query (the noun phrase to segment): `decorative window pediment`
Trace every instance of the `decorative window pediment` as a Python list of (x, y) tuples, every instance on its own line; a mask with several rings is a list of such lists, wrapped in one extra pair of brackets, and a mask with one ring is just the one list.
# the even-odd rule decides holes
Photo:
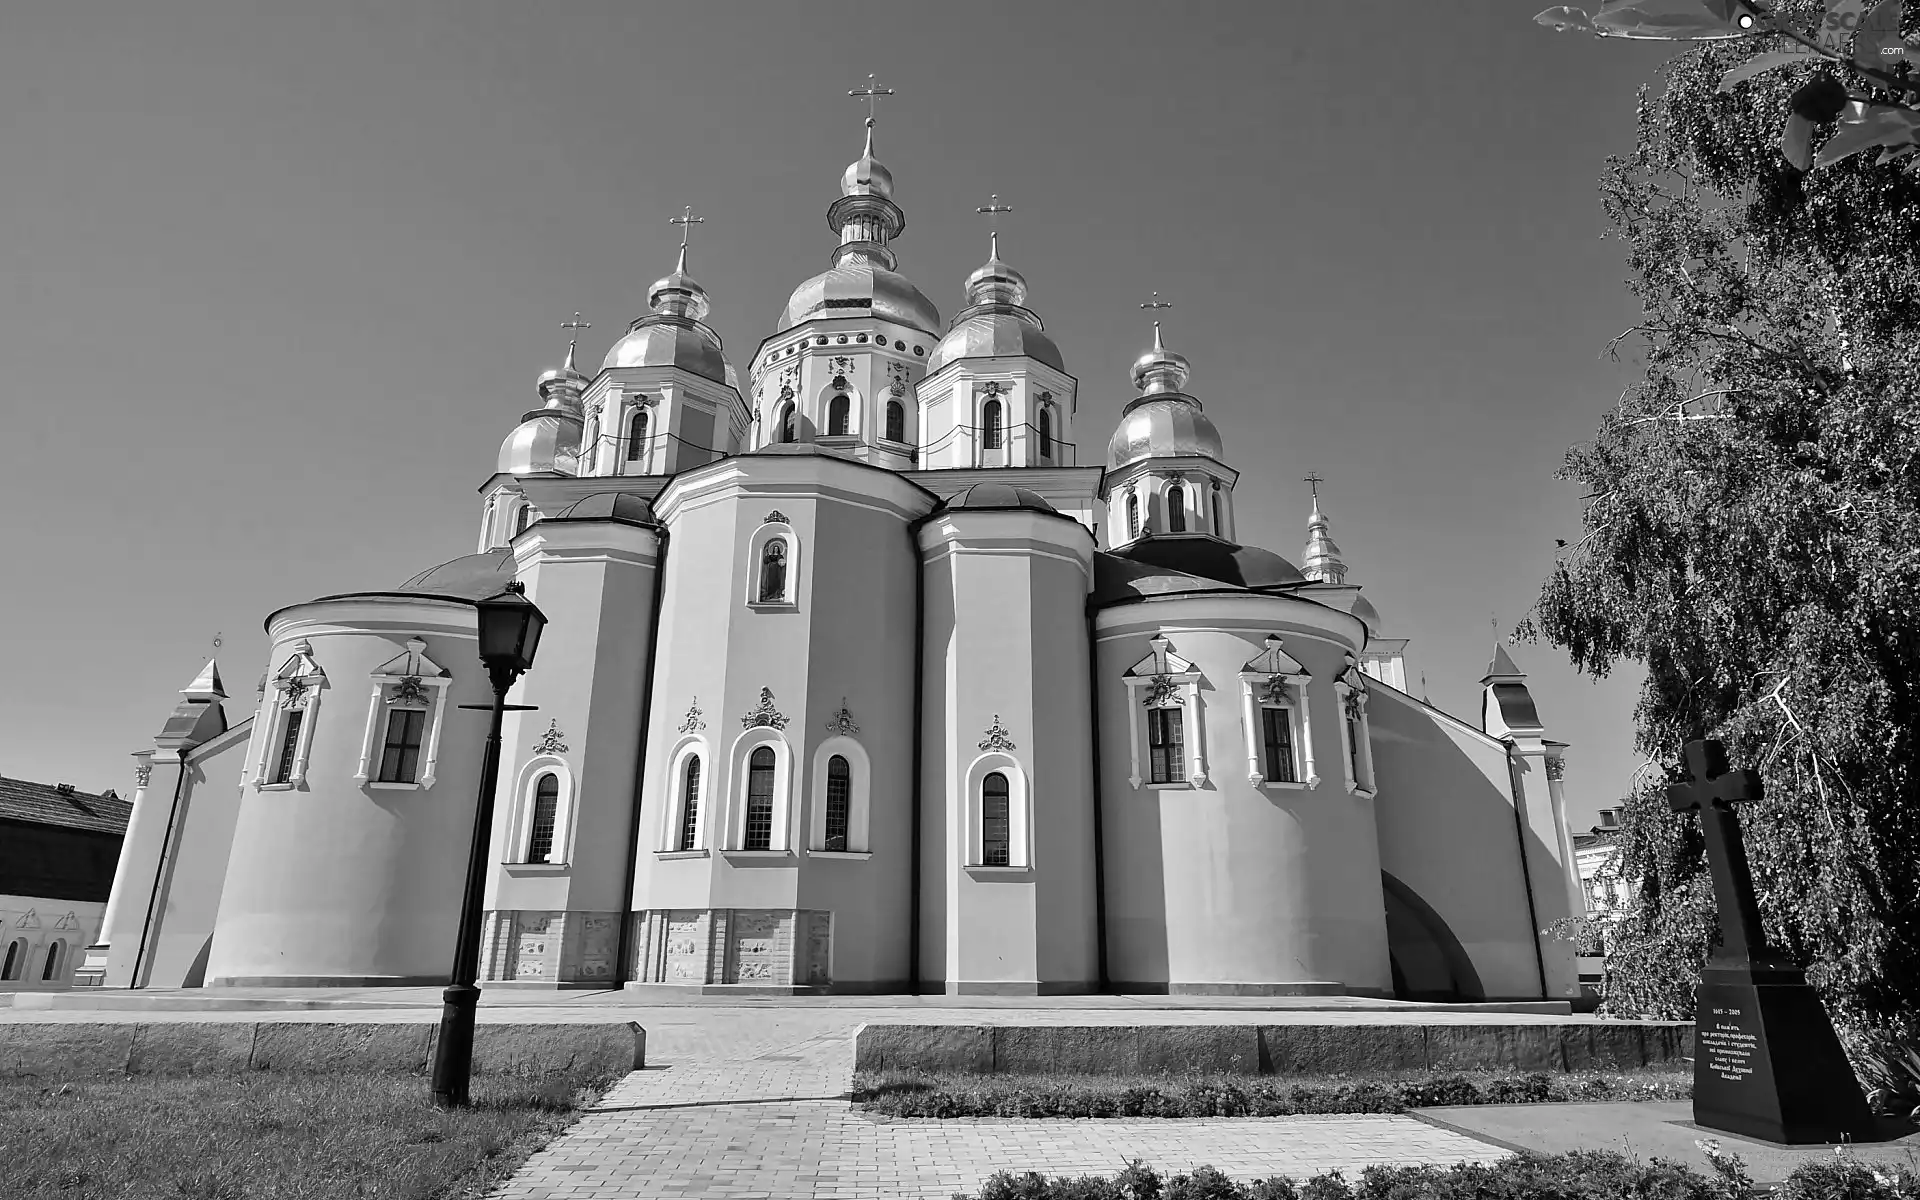
[(1153, 651), (1133, 665), (1122, 677), (1129, 694), (1129, 723), (1132, 758), (1131, 785), (1137, 788), (1144, 782), (1157, 787), (1187, 787), (1204, 785), (1206, 778), (1199, 687), (1202, 676), (1193, 662), (1172, 651), (1168, 639), (1159, 635), (1149, 641)]
[(369, 675), (371, 694), (361, 754), (354, 781), (378, 787), (424, 789), (433, 785), (447, 687), (452, 676), (426, 654), (426, 642), (417, 636), (406, 641), (402, 652), (379, 665)]
[(1333, 684), (1341, 706), (1343, 754), (1346, 787), (1349, 793), (1370, 797), (1376, 793), (1376, 787), (1370, 741), (1370, 728), (1366, 710), (1368, 700), (1366, 678), (1352, 655), (1347, 654), (1343, 671)]
[(326, 674), (316, 660), (310, 642), (302, 638), (291, 645), (289, 655), (270, 680), (262, 698), (268, 702), (260, 755), (253, 765), (256, 787), (291, 788), (303, 785), (322, 694), (328, 683)]
[(1257, 787), (1311, 789), (1319, 783), (1313, 753), (1307, 688), (1312, 678), (1303, 665), (1287, 653), (1279, 636), (1268, 635), (1263, 651), (1243, 665), (1240, 675), (1243, 707), (1242, 722), (1246, 741), (1249, 782)]

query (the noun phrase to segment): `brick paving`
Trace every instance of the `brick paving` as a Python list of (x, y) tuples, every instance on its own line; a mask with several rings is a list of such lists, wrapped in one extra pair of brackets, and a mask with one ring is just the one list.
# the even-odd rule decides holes
[(649, 1067), (628, 1076), (570, 1130), (537, 1154), (496, 1194), (498, 1200), (608, 1200), (647, 1197), (824, 1197), (845, 1200), (920, 1196), (941, 1199), (974, 1191), (995, 1170), (1038, 1170), (1051, 1174), (1112, 1173), (1136, 1157), (1171, 1172), (1209, 1163), (1238, 1178), (1310, 1175), (1337, 1168), (1353, 1174), (1368, 1165), (1491, 1161), (1506, 1153), (1489, 1144), (1403, 1116), (1349, 1116), (1161, 1121), (1027, 1120), (874, 1121), (852, 1110), (847, 1098), (851, 1075), (851, 1011), (685, 1009), (648, 1019)]

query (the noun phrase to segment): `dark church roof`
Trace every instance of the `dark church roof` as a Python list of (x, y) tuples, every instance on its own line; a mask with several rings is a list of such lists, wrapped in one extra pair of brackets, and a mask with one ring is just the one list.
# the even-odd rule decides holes
[(0, 776), (0, 819), (119, 835), (124, 835), (129, 821), (132, 805), (112, 792), (97, 794), (80, 791), (68, 785), (43, 784)]
[(947, 498), (941, 508), (948, 510), (1024, 509), (1055, 514), (1055, 508), (1039, 494), (1028, 489), (996, 482), (984, 482), (971, 485)]
[(510, 550), (501, 548), (491, 551), (463, 556), (440, 564), (417, 574), (398, 587), (397, 591), (478, 601), (498, 593), (514, 578), (514, 561)]
[(641, 496), (624, 492), (602, 492), (589, 495), (563, 508), (553, 520), (609, 520), (634, 524), (656, 524), (656, 519), (651, 504)]
[(1116, 557), (1245, 588), (1263, 588), (1300, 585), (1309, 582), (1298, 568), (1277, 554), (1258, 548), (1237, 545), (1206, 534), (1147, 535), (1113, 553)]

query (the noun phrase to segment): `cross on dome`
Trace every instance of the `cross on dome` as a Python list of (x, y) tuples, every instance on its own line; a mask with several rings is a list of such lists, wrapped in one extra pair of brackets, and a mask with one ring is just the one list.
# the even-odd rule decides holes
[(686, 206), (681, 216), (670, 218), (670, 223), (682, 226), (683, 233), (681, 247), (683, 253), (688, 246), (692, 224), (705, 223), (706, 218), (693, 215), (694, 211), (690, 206)]
[(975, 212), (987, 215), (990, 229), (990, 259), (998, 259), (997, 236), (997, 221), (1000, 214), (1013, 212), (1012, 206), (999, 204), (999, 194), (991, 194), (988, 205), (977, 207)]
[(1316, 472), (1310, 472), (1308, 476), (1303, 477), (1303, 481), (1309, 482), (1314, 499), (1317, 505), (1317, 486), (1319, 482), (1325, 482), (1324, 477), (1319, 476)]
[(866, 100), (869, 106), (869, 114), (865, 123), (869, 130), (875, 125), (878, 98), (882, 96), (893, 96), (896, 92), (890, 88), (881, 88), (877, 86), (875, 73), (869, 73), (866, 87), (849, 90), (848, 95), (853, 98)]
[(570, 338), (567, 355), (563, 369), (568, 372), (576, 372), (575, 359), (575, 354), (577, 346), (577, 331), (592, 328), (591, 323), (582, 322), (580, 312), (576, 311), (573, 315), (571, 320), (562, 323), (561, 327), (574, 335)]

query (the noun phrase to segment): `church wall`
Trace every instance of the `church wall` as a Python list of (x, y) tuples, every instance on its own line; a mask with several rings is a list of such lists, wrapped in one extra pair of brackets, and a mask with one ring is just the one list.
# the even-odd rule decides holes
[(1505, 748), (1469, 728), (1384, 687), (1372, 687), (1369, 708), (1378, 792), (1381, 867), (1412, 889), (1443, 918), (1468, 955), (1489, 998), (1539, 998), (1543, 992), (1522, 873)]
[[(174, 818), (173, 850), (165, 862), (159, 898), (148, 921), (147, 947), (140, 970), (142, 987), (195, 987), (204, 985), (211, 941), (219, 912), (242, 795), (242, 785), (253, 722), (248, 720), (189, 753), (186, 780)], [(169, 804), (172, 790), (163, 796), (148, 794), (147, 803)], [(137, 896), (135, 916), (146, 914), (148, 896)], [(136, 927), (127, 931), (136, 942), (140, 935)]]
[[(907, 922), (911, 797), (914, 562), (902, 502), (926, 503), (921, 492), (896, 482), (881, 496), (869, 495), (876, 473), (818, 455), (733, 459), (732, 471), (667, 497), (661, 506), (670, 534), (643, 818), (642, 851), (633, 900), (635, 912), (706, 914), (703, 937), (735, 939), (712, 953), (715, 972), (778, 924), (789, 944), (814, 936), (811, 913), (832, 914), (829, 977), (775, 980), (858, 991), (903, 986), (909, 976)], [(820, 751), (831, 740), (866, 771), (853, 808), (866, 810), (866, 850), (827, 855), (815, 849), (825, 764)], [(741, 850), (748, 757), (762, 743), (776, 749), (778, 812), (771, 851)], [(686, 752), (703, 756), (699, 849), (689, 854), (675, 850)], [(788, 539), (789, 603), (759, 604), (756, 589), (762, 548), (773, 536)], [(853, 731), (842, 732), (843, 699)]]
[[(495, 819), (493, 863), (486, 908), (492, 913), (524, 912), (521, 929), (554, 942), (547, 954), (521, 954), (513, 936), (496, 935), (484, 977), (536, 982), (590, 982), (614, 977), (620, 915), (626, 911), (628, 849), (633, 832), (634, 781), (646, 660), (650, 648), (655, 536), (651, 530), (609, 521), (562, 520), (541, 522), (519, 549), (519, 576), (548, 620), (534, 669), (521, 680), (515, 702), (539, 705), (538, 711), (508, 714)], [(543, 863), (530, 862), (529, 842), (537, 785), (549, 773), (562, 782), (551, 847)]]
[[(1288, 600), (1217, 597), (1104, 610), (1097, 619), (1110, 978), (1118, 990), (1275, 992), (1337, 989), (1351, 993), (1384, 993), (1391, 989), (1373, 801), (1344, 789), (1343, 728), (1334, 682), (1359, 634), (1358, 624)], [(1309, 788), (1259, 788), (1249, 781), (1240, 673), (1272, 632), (1313, 677), (1306, 690), (1317, 785)], [(1154, 786), (1132, 784), (1133, 721), (1145, 755), (1145, 723), (1140, 694), (1122, 683), (1126, 672), (1153, 651), (1149, 639), (1158, 632), (1200, 673), (1199, 700), (1206, 781), (1198, 786)]]
[[(448, 976), (468, 857), (486, 719), (456, 705), (490, 703), (492, 694), (476, 655), (473, 608), (466, 603), (360, 597), (296, 606), (270, 618), (270, 671), (288, 659), (295, 641), (306, 638), (327, 678), (313, 720), (310, 756), (303, 784), (277, 789), (252, 782), (242, 798), (207, 974), (209, 984), (287, 985), (443, 982)], [(402, 651), (407, 637), (423, 636), (427, 654), (452, 673), (443, 711), (436, 781), (425, 790), (385, 788), (355, 782), (367, 721), (370, 673)]]

